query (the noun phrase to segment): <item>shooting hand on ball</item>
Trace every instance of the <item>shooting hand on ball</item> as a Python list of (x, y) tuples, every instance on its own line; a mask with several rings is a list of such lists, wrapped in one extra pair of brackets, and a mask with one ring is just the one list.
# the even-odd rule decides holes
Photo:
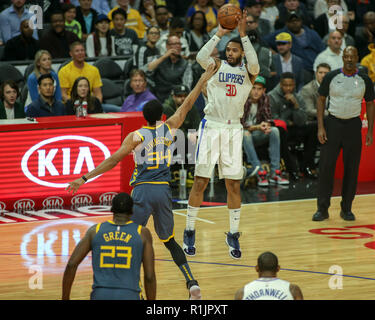
[(218, 27), (218, 31), (217, 29), (216, 36), (218, 36), (220, 38), (226, 34), (230, 33), (232, 30), (227, 29), (223, 28), (219, 23)]

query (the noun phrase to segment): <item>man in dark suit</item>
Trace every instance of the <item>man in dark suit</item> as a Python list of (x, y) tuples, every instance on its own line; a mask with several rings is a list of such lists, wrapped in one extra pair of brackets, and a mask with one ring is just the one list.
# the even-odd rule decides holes
[(295, 55), (291, 53), (292, 43), (292, 37), (289, 33), (283, 32), (276, 36), (276, 47), (279, 54), (273, 55), (273, 63), (275, 67), (276, 71), (276, 75), (272, 79), (273, 84), (272, 89), (280, 82), (280, 77), (282, 73), (287, 72), (291, 72), (295, 74), (296, 88), (297, 93), (304, 85), (304, 74), (305, 72), (302, 59)]
[(0, 119), (10, 119), (25, 118), (25, 114), (23, 106), (16, 100), (19, 96), (19, 89), (16, 83), (12, 80), (7, 80), (2, 83), (0, 87)]

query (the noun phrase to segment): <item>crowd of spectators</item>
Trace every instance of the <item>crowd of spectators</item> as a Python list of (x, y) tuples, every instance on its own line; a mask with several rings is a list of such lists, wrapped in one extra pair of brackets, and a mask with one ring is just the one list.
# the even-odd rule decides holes
[[(281, 168), (275, 164), (281, 156), (291, 179), (298, 179), (302, 173), (307, 177), (316, 178), (316, 167), (315, 154), (319, 144), (316, 137), (316, 102), (319, 86), (326, 73), (342, 67), (342, 55), (344, 47), (355, 46), (358, 50), (360, 67), (375, 83), (375, 1), (371, 0), (132, 0), (62, 0), (43, 1), (10, 0), (1, 2), (0, 25), (0, 64), (29, 65), (32, 60), (34, 64), (21, 85), (10, 79), (1, 83), (0, 119), (7, 119), (75, 114), (77, 103), (87, 102), (89, 113), (124, 111), (141, 111), (145, 102), (156, 98), (165, 105), (167, 118), (173, 112), (196, 82), (203, 70), (195, 60), (196, 53), (218, 29), (218, 9), (228, 2), (247, 10), (247, 33), (257, 53), (260, 67), (257, 92), (249, 93), (243, 124), (250, 128), (244, 139), (246, 155), (245, 162), (250, 158), (253, 145), (272, 142), (272, 151), (269, 155), (274, 171)], [(123, 75), (116, 84), (122, 86), (122, 104), (116, 105), (105, 103), (103, 95), (103, 76), (93, 62), (89, 64), (87, 57), (96, 60), (105, 58), (126, 60)], [(222, 38), (214, 54), (225, 59), (225, 47), (229, 39), (237, 37), (239, 33), (236, 29)], [(35, 28), (36, 15), (28, 9), (33, 5), (39, 5), (43, 10), (43, 29)], [(194, 106), (194, 116), (202, 117), (206, 97), (203, 92)], [(290, 157), (291, 145), (303, 145), (302, 155), (297, 163)], [(57, 59), (65, 60), (57, 71), (52, 68), (52, 62)], [(271, 121), (279, 131), (267, 129), (260, 124)], [(258, 114), (258, 108), (268, 111), (265, 115)], [(194, 130), (197, 124), (189, 118), (186, 125), (194, 122)], [(254, 168), (260, 165), (256, 156)], [(274, 148), (279, 149), (279, 156), (275, 155)], [(270, 139), (264, 139), (264, 133), (269, 134)], [(278, 119), (286, 125), (278, 125)]]

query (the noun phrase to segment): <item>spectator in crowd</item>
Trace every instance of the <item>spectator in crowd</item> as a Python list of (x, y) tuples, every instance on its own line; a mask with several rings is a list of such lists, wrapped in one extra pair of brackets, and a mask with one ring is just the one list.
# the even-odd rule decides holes
[[(353, 37), (348, 33), (349, 25), (350, 21), (348, 15), (343, 14), (341, 18), (341, 23), (337, 24), (336, 29), (336, 30), (340, 32), (342, 36), (342, 43), (341, 50), (344, 51), (344, 49), (348, 46), (355, 46), (355, 41)], [(323, 39), (324, 44), (326, 44), (327, 46), (329, 34), (327, 34)]]
[(91, 95), (90, 89), (90, 85), (89, 80), (85, 77), (78, 77), (74, 82), (71, 92), (71, 99), (68, 100), (65, 105), (66, 109), (66, 115), (75, 115), (77, 110), (76, 109), (77, 107), (82, 105), (85, 101), (87, 104), (87, 111), (89, 114), (102, 113), (103, 111), (101, 103), (97, 97)]
[(150, 28), (152, 26), (157, 26), (157, 24), (155, 10), (156, 5), (155, 0), (141, 0), (141, 2), (139, 12), (142, 18), (142, 20), (146, 28)]
[(58, 75), (60, 82), (62, 93), (64, 103), (70, 99), (71, 90), (73, 86), (74, 82), (78, 77), (82, 76), (86, 77), (89, 81), (90, 85), (90, 93), (91, 93), (102, 102), (103, 98), (101, 87), (102, 87), (102, 83), (99, 71), (96, 67), (89, 64), (85, 62), (86, 54), (84, 45), (80, 42), (76, 42), (70, 45), (70, 56), (72, 57), (72, 61), (61, 68)]
[[(11, 0), (12, 5), (1, 12), (0, 17), (0, 32), (2, 36), (3, 43), (5, 43), (9, 40), (21, 34), (20, 27), (22, 20), (29, 20), (34, 15), (31, 13), (29, 13), (25, 6), (26, 0)], [(33, 37), (38, 41), (38, 34), (36, 28), (33, 32)]]
[(82, 30), (82, 41), (86, 41), (86, 40), (89, 35), (90, 34), (94, 32), (95, 30), (94, 22), (96, 21), (98, 14), (96, 10), (91, 7), (92, 5), (92, 0), (79, 0), (80, 5), (76, 7), (76, 20), (80, 23)]
[(156, 6), (155, 11), (155, 16), (157, 24), (160, 30), (160, 36), (162, 36), (166, 34), (169, 34), (169, 12), (167, 7), (165, 6)]
[(207, 21), (205, 15), (202, 11), (197, 11), (193, 13), (190, 19), (187, 32), (186, 32), (185, 36), (188, 42), (190, 54), (194, 54), (193, 58), (195, 59), (195, 56), (199, 50), (206, 42), (210, 40), (210, 37), (206, 30), (207, 30)]
[[(176, 186), (177, 179), (175, 178), (179, 177), (179, 170), (182, 169), (181, 162), (182, 160), (184, 164), (183, 168), (187, 170), (186, 179), (186, 184), (189, 188), (193, 184), (194, 178), (194, 152), (190, 150), (195, 150), (196, 136), (195, 134), (198, 129), (201, 119), (196, 105), (195, 103), (187, 114), (183, 123), (179, 128), (183, 133), (183, 137), (178, 135), (176, 137), (176, 145), (181, 146), (182, 141), (184, 141), (185, 150), (184, 154), (178, 153), (181, 149), (176, 148), (173, 155), (175, 158), (175, 162), (171, 167), (171, 173), (172, 175), (171, 184)], [(167, 119), (174, 115), (176, 111), (184, 102), (191, 90), (185, 85), (176, 85), (172, 87), (171, 95), (163, 102), (163, 113), (166, 115)], [(195, 132), (189, 132), (189, 130), (195, 130)]]
[[(284, 185), (289, 184), (288, 180), (282, 177), (280, 169), (280, 138), (278, 129), (272, 125), (272, 119), (268, 95), (265, 94), (266, 90), (266, 80), (261, 76), (257, 76), (244, 107), (244, 115), (241, 121), (244, 128), (243, 145), (244, 151), (247, 159), (247, 163), (253, 166), (247, 169), (245, 179), (256, 174), (257, 174), (258, 182), (258, 186), (264, 187), (268, 187), (270, 183)], [(270, 145), (268, 149), (270, 162), (269, 182), (267, 176), (267, 172), (261, 168), (261, 164), (255, 148), (264, 145)]]
[(343, 67), (343, 62), (342, 57), (343, 51), (341, 50), (342, 42), (342, 34), (338, 31), (334, 31), (329, 34), (328, 43), (328, 47), (317, 56), (314, 63), (314, 70), (315, 72), (318, 65), (323, 62), (329, 64), (332, 70), (334, 70)]
[[(167, 119), (173, 115), (176, 111), (183, 103), (191, 90), (187, 86), (183, 85), (174, 85), (172, 89), (170, 96), (164, 101), (163, 106), (163, 113), (166, 115)], [(194, 105), (187, 114), (185, 119), (183, 123), (179, 129), (183, 131), (185, 137), (188, 137), (189, 130), (198, 130), (199, 125), (201, 120), (198, 111)]]
[[(338, 26), (342, 25), (342, 16), (347, 13), (343, 10), (339, 11), (335, 9), (340, 7), (341, 0), (327, 0), (328, 7), (329, 9), (325, 12), (320, 15), (314, 22), (314, 30), (323, 38), (331, 32), (336, 30)], [(354, 21), (348, 19), (349, 25), (348, 23), (347, 29), (354, 30)]]
[(87, 37), (86, 44), (86, 53), (89, 58), (97, 57), (114, 56), (116, 55), (115, 48), (115, 38), (111, 34), (109, 29), (109, 25), (110, 21), (106, 15), (100, 14), (96, 19), (95, 24), (94, 22), (95, 27), (95, 31)]
[(160, 51), (156, 48), (156, 44), (160, 37), (160, 30), (157, 26), (153, 26), (148, 28), (146, 33), (147, 41), (145, 45), (139, 46), (136, 52), (134, 57), (134, 61), (133, 65), (139, 69), (143, 68), (144, 66), (152, 61), (157, 59), (160, 55)]
[(292, 37), (292, 47), (291, 52), (302, 59), (304, 63), (304, 69), (310, 72), (313, 77), (313, 64), (318, 54), (325, 49), (324, 45), (321, 38), (315, 31), (311, 29), (306, 26), (302, 26), (302, 19), (300, 15), (296, 12), (290, 12), (286, 20), (286, 26), (264, 37), (264, 39), (271, 48), (276, 51), (276, 43), (275, 39), (276, 35), (282, 32), (288, 32)]
[(262, 10), (262, 4), (261, 0), (249, 0), (246, 5), (246, 9), (248, 14), (251, 14), (257, 23), (258, 25), (257, 30), (260, 36), (262, 37), (270, 33), (272, 29), (271, 23), (267, 20), (262, 18), (260, 18)]
[(288, 32), (283, 32), (278, 34), (275, 38), (276, 42), (277, 54), (273, 55), (273, 62), (276, 70), (276, 74), (272, 81), (272, 89), (279, 83), (281, 75), (286, 72), (292, 72), (295, 76), (296, 86), (296, 90), (299, 91), (304, 84), (304, 68), (302, 59), (291, 52), (292, 44), (292, 37)]
[(207, 23), (207, 31), (208, 33), (212, 31), (218, 24), (217, 17), (217, 13), (215, 9), (209, 4), (209, 0), (194, 0), (191, 5), (187, 12), (187, 18), (189, 23), (193, 14), (197, 11), (201, 11), (205, 14)]
[(40, 47), (41, 49), (49, 51), (53, 59), (62, 58), (69, 58), (69, 47), (73, 42), (80, 41), (77, 35), (69, 31), (65, 30), (65, 22), (64, 17), (62, 12), (55, 12), (51, 14), (51, 30), (45, 33), (40, 40)]
[(368, 75), (374, 84), (375, 82), (375, 44), (373, 43), (368, 46), (368, 47), (370, 51), (370, 54), (366, 56), (361, 60), (360, 64), (368, 69)]
[(369, 12), (365, 13), (363, 17), (363, 27), (358, 27), (356, 31), (355, 39), (357, 48), (358, 49), (359, 57), (360, 60), (371, 52), (368, 50), (368, 45), (375, 42), (375, 14), (374, 10)]
[(273, 32), (275, 28), (275, 23), (278, 18), (280, 14), (278, 9), (276, 0), (263, 0), (262, 3), (262, 11), (260, 17), (260, 19), (268, 20), (271, 26), (271, 31)]
[(145, 67), (152, 77), (157, 89), (156, 95), (159, 101), (163, 102), (169, 95), (173, 85), (184, 84), (190, 88), (192, 83), (192, 71), (190, 63), (181, 57), (181, 42), (179, 37), (175, 35), (168, 36), (166, 47), (167, 47), (167, 52), (157, 59), (151, 62)]
[[(38, 79), (41, 75), (45, 74), (49, 74), (53, 77), (55, 86), (54, 95), (54, 99), (58, 101), (62, 101), (62, 96), (60, 84), (58, 76), (56, 72), (52, 68), (52, 59), (51, 55), (48, 51), (44, 50), (40, 50), (35, 54), (34, 61), (34, 69), (32, 73), (28, 76), (27, 81), (27, 85), (31, 102), (35, 101), (39, 98), (38, 85)], [(26, 105), (30, 104), (27, 101)]]
[[(107, 15), (109, 13), (110, 9), (109, 3), (108, 0), (92, 0), (91, 8), (95, 10), (98, 14), (103, 14)], [(79, 0), (70, 0), (71, 5), (72, 4), (76, 7), (78, 7), (80, 4)]]
[[(145, 34), (146, 29), (145, 25), (142, 20), (140, 13), (136, 10), (130, 7), (129, 2), (129, 0), (117, 0), (118, 5), (113, 8), (108, 14), (109, 19), (113, 20), (112, 16), (113, 12), (119, 8), (121, 8), (127, 12), (127, 16), (126, 27), (127, 27), (134, 30), (137, 34), (138, 38), (143, 39)], [(110, 26), (111, 30), (114, 26), (112, 21)]]
[(284, 27), (286, 23), (286, 20), (288, 16), (291, 12), (295, 12), (300, 16), (302, 21), (304, 25), (310, 28), (313, 28), (313, 22), (309, 15), (303, 2), (301, 2), (298, 0), (285, 0), (281, 2), (280, 2), (278, 6), (279, 12), (279, 18), (276, 20), (275, 25), (275, 29), (280, 29)]
[(189, 57), (190, 53), (189, 46), (188, 42), (185, 36), (185, 25), (183, 20), (179, 18), (173, 18), (170, 23), (169, 28), (169, 34), (166, 34), (162, 35), (156, 45), (162, 55), (166, 53), (167, 49), (167, 48), (166, 44), (169, 37), (169, 36), (173, 35), (177, 36), (180, 40), (181, 44), (181, 56), (185, 58)]
[(81, 24), (76, 20), (76, 8), (73, 4), (69, 3), (66, 3), (62, 5), (62, 10), (64, 15), (65, 23), (65, 30), (75, 33), (78, 37), (80, 39), (82, 39), (82, 29)]
[(270, 79), (276, 75), (275, 64), (274, 66), (272, 51), (267, 47), (262, 45), (260, 41), (259, 32), (258, 34), (257, 29), (258, 23), (252, 15), (248, 14), (246, 18), (247, 24), (246, 28), (246, 32), (257, 54), (259, 66), (260, 66), (260, 70), (259, 75), (265, 78), (267, 86), (267, 89), (269, 89), (271, 83), (268, 83)]
[(39, 44), (37, 40), (33, 38), (33, 31), (29, 25), (29, 20), (23, 20), (20, 25), (21, 33), (20, 35), (13, 38), (7, 41), (5, 45), (4, 52), (3, 60), (9, 61), (20, 60), (32, 60), (39, 48)]
[(133, 29), (126, 27), (127, 15), (126, 11), (121, 8), (117, 8), (112, 14), (113, 23), (114, 27), (109, 33), (114, 37), (114, 42), (116, 55), (121, 56), (133, 56), (137, 49), (139, 42), (138, 37), (136, 33)]
[(19, 89), (16, 83), (12, 80), (7, 80), (2, 83), (0, 87), (0, 119), (10, 119), (25, 118), (24, 108), (17, 100), (19, 93)]
[[(326, 63), (320, 63), (316, 68), (315, 77), (312, 81), (307, 84), (300, 90), (299, 94), (301, 98), (305, 103), (307, 116), (307, 121), (312, 122), (317, 124), (317, 101), (319, 96), (318, 91), (324, 77), (327, 73), (331, 71), (330, 65)], [(328, 110), (324, 110), (324, 116), (328, 116)]]
[(31, 117), (40, 117), (61, 116), (66, 114), (65, 109), (65, 105), (60, 101), (54, 99), (54, 80), (51, 74), (42, 74), (38, 79), (38, 87), (40, 95), (38, 99), (34, 101), (27, 107), (26, 112), (26, 116)]
[(317, 145), (317, 129), (316, 125), (306, 123), (307, 119), (307, 116), (305, 108), (305, 103), (295, 91), (295, 81), (293, 73), (288, 72), (281, 75), (280, 84), (269, 93), (271, 112), (274, 119), (279, 119), (286, 122), (288, 131), (288, 140), (295, 142), (304, 142), (303, 158), (301, 166), (301, 171), (304, 173), (305, 177), (316, 178), (314, 158)]
[(121, 112), (127, 112), (142, 111), (144, 106), (148, 101), (157, 99), (151, 92), (147, 87), (147, 82), (146, 75), (144, 71), (139, 69), (133, 69), (130, 74), (130, 86), (134, 93), (128, 96), (122, 105)]

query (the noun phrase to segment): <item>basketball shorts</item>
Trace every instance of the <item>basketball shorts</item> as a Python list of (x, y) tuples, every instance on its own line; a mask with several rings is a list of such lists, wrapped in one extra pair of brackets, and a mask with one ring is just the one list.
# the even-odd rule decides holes
[(170, 240), (174, 235), (174, 221), (172, 209), (172, 193), (169, 185), (165, 184), (140, 184), (135, 186), (132, 192), (132, 197), (134, 202), (133, 213), (131, 220), (145, 227), (151, 214), (153, 215), (154, 227), (157, 234), (161, 241), (166, 242)]
[(229, 124), (204, 118), (200, 123), (198, 135), (198, 143), (196, 148), (195, 161), (195, 176), (210, 178), (217, 162), (218, 166), (219, 178), (224, 179), (241, 180), (243, 176), (243, 172), (242, 165), (243, 161), (242, 144), (243, 128), (240, 123), (233, 124)]
[(98, 288), (94, 288), (90, 295), (90, 299), (93, 300), (143, 300), (143, 298), (142, 293), (134, 290), (125, 289), (111, 288), (106, 288), (96, 287)]

